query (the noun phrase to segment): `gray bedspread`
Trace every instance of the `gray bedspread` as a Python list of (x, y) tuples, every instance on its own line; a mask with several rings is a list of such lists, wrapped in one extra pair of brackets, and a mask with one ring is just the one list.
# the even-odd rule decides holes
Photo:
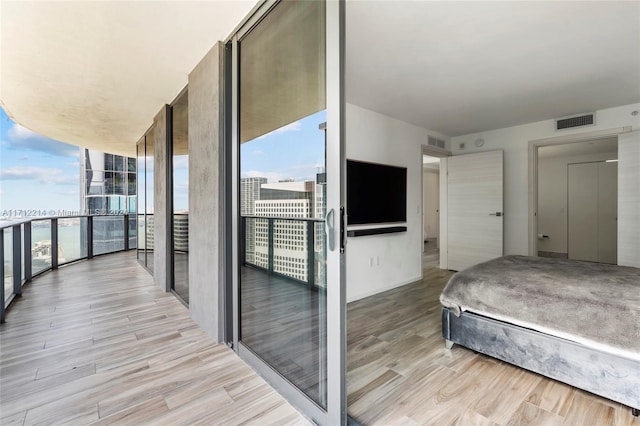
[(611, 265), (562, 259), (542, 258), (510, 255), (479, 264), (455, 274), (445, 287), (440, 297), (441, 303), (459, 316), (461, 311), (468, 311), (564, 338), (633, 359), (640, 360), (640, 269)]

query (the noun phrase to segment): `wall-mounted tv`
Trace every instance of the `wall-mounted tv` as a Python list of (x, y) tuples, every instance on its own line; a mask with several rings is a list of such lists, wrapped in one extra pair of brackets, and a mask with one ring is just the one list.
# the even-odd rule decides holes
[(406, 222), (407, 188), (407, 168), (351, 160), (347, 160), (347, 205), (348, 225), (357, 225)]

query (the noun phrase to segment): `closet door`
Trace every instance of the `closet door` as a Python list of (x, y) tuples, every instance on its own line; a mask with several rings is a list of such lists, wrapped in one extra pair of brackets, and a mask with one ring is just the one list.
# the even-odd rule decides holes
[(575, 260), (598, 261), (598, 163), (568, 164), (568, 257)]
[(616, 264), (617, 260), (617, 181), (618, 165), (614, 162), (603, 162), (598, 164), (598, 261), (604, 263)]

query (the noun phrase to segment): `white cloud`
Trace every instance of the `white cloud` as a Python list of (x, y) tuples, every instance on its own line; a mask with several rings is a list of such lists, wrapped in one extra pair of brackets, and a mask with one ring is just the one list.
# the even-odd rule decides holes
[(275, 130), (273, 133), (283, 133), (302, 130), (302, 125), (301, 121), (297, 121), (289, 124), (280, 128)]
[(249, 171), (248, 171), (244, 173), (243, 172), (241, 177), (243, 178), (262, 177), (267, 178), (268, 182), (278, 182), (284, 180), (288, 178), (280, 173), (274, 172)]
[(263, 156), (267, 154), (264, 151), (260, 150), (255, 150), (251, 152), (252, 155), (261, 156)]
[(318, 169), (323, 169), (324, 171), (324, 165), (319, 163), (316, 164), (312, 164), (300, 165), (291, 166), (290, 165), (289, 170), (312, 170), (318, 172), (319, 172)]
[(73, 190), (71, 189), (69, 190), (62, 191), (58, 191), (54, 192), (58, 195), (67, 196), (78, 196), (79, 194), (79, 190), (77, 189)]
[(23, 127), (16, 123), (7, 132), (8, 139), (7, 144), (10, 149), (19, 151), (24, 150), (37, 151), (56, 156), (79, 158), (79, 149), (78, 147), (63, 143), (43, 136)]
[(25, 139), (41, 137), (42, 136), (16, 123), (12, 127), (8, 132), (8, 135), (13, 139), (18, 139), (25, 140)]
[(79, 175), (72, 176), (64, 175), (64, 171), (60, 169), (35, 167), (16, 166), (0, 170), (0, 179), (8, 181), (13, 180), (34, 180), (42, 184), (67, 185), (79, 185)]
[(302, 122), (300, 121), (296, 121), (263, 135), (256, 138), (256, 140), (262, 139), (269, 136), (276, 134), (281, 134), (290, 132), (294, 132), (302, 130)]
[(177, 169), (184, 170), (188, 169), (189, 163), (188, 156), (176, 156), (174, 157), (173, 158), (173, 165), (174, 169)]

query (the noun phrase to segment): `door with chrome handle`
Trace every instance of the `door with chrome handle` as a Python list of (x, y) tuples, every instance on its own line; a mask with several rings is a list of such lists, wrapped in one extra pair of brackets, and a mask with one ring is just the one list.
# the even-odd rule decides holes
[(335, 218), (335, 209), (330, 209), (327, 213), (325, 217), (325, 227), (327, 236), (328, 248), (331, 252), (335, 250), (335, 226), (334, 222)]
[(489, 215), (497, 216), (500, 217), (505, 215), (501, 212), (496, 212), (494, 213), (489, 213)]

